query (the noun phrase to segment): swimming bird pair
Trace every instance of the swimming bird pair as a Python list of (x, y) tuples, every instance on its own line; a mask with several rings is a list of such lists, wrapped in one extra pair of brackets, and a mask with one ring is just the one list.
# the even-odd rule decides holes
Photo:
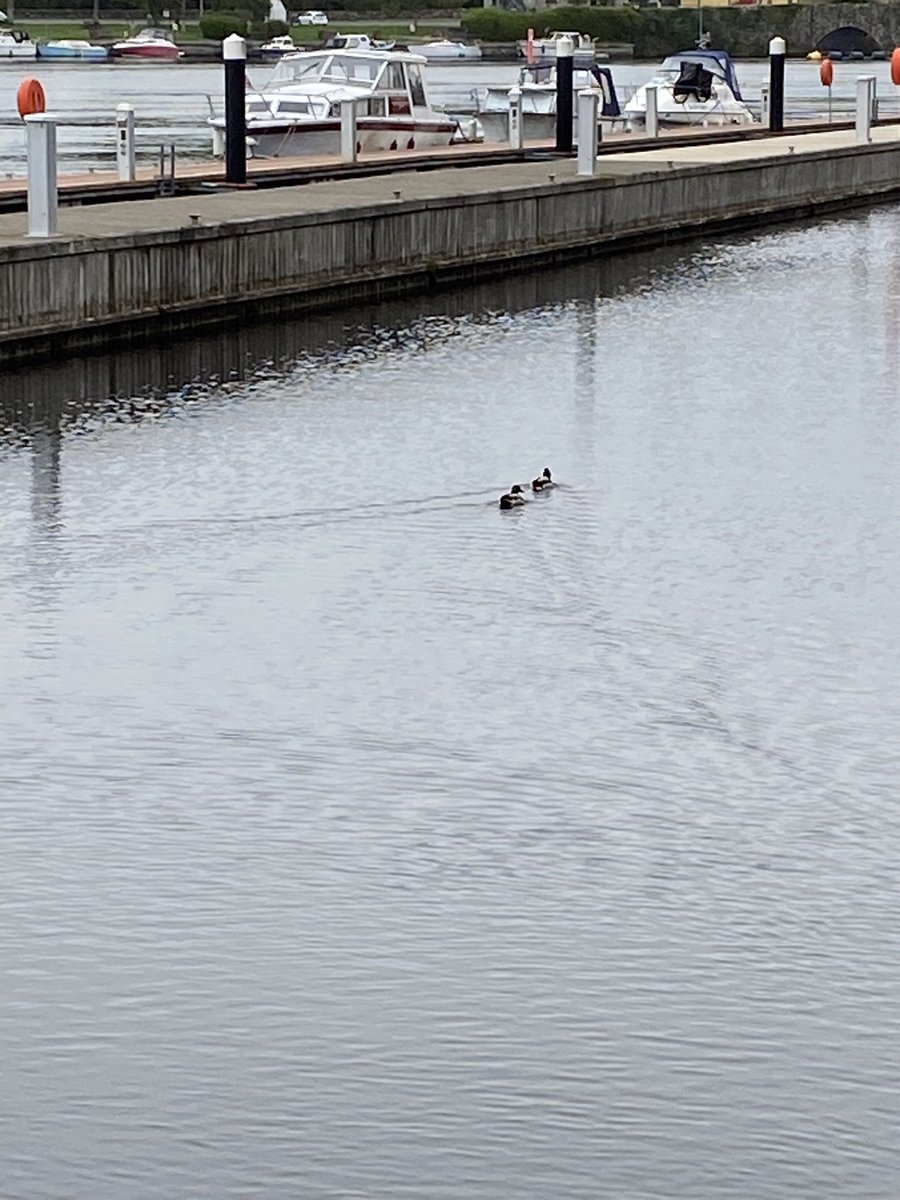
[[(517, 484), (511, 487), (510, 491), (500, 497), (499, 506), (503, 511), (523, 506), (526, 502), (522, 486)], [(550, 469), (546, 467), (541, 475), (532, 480), (531, 489), (536, 493), (544, 492), (557, 486), (552, 479)]]

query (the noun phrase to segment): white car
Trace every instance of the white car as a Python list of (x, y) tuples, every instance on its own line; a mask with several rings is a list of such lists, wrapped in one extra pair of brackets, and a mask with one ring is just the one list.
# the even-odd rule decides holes
[(325, 13), (319, 10), (310, 10), (296, 16), (293, 22), (295, 25), (308, 26), (324, 26), (328, 24), (328, 19)]
[(6, 13), (0, 10), (0, 24), (7, 23), (9, 19)]

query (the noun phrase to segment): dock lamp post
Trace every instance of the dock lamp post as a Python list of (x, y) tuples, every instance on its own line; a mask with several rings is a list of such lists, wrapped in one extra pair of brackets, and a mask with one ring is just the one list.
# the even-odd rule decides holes
[(228, 184), (242, 185), (246, 183), (246, 61), (247, 53), (245, 39), (238, 34), (232, 34), (223, 40), (223, 54), (225, 78), (225, 177)]
[(784, 128), (784, 96), (786, 45), (785, 41), (781, 36), (776, 36), (769, 42), (770, 72), (769, 105), (769, 132), (782, 132)]
[(557, 87), (556, 104), (556, 152), (564, 154), (571, 154), (573, 149), (573, 120), (574, 90), (573, 78), (574, 58), (574, 41), (569, 35), (563, 35), (557, 39), (556, 64)]

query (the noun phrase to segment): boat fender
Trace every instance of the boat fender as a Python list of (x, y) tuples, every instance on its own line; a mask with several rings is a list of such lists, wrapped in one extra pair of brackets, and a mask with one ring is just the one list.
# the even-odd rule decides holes
[(828, 87), (832, 86), (834, 74), (833, 62), (827, 58), (821, 61), (820, 70), (820, 79), (823, 86)]
[(900, 47), (895, 48), (891, 56), (891, 76), (892, 82), (896, 85), (900, 85)]
[(394, 139), (391, 144), (389, 148), (392, 151), (396, 151), (398, 148), (398, 144), (396, 139)]
[(407, 150), (415, 150), (415, 141), (414, 137), (410, 137), (407, 143)]
[(20, 117), (44, 112), (46, 108), (46, 100), (44, 90), (40, 82), (34, 78), (25, 78), (17, 89), (16, 100), (17, 106)]

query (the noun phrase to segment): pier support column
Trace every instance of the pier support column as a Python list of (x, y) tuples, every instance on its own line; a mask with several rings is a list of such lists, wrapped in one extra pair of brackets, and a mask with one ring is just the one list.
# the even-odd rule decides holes
[(27, 147), (28, 182), (27, 187), (28, 237), (52, 237), (58, 234), (58, 191), (57, 180), (56, 117), (45, 113), (25, 116)]
[(773, 37), (769, 44), (770, 67), (769, 128), (770, 132), (782, 132), (784, 128), (784, 97), (786, 42), (782, 37)]
[(573, 79), (574, 61), (574, 42), (567, 34), (557, 39), (556, 72), (557, 89), (556, 96), (556, 152), (563, 154), (571, 154), (573, 149), (573, 111), (574, 89)]
[(128, 182), (136, 180), (135, 132), (135, 118), (133, 106), (127, 103), (120, 103), (116, 109), (116, 160), (119, 180)]
[(246, 158), (247, 154), (246, 133), (246, 40), (234, 33), (223, 40), (223, 55), (225, 74), (225, 174), (226, 182), (239, 185), (246, 184)]
[(524, 145), (524, 132), (522, 102), (522, 90), (518, 87), (512, 87), (508, 93), (508, 138), (510, 147), (515, 150), (521, 150)]
[(875, 92), (875, 76), (861, 76), (857, 78), (856, 99), (855, 131), (857, 144), (869, 144), (871, 140), (871, 130), (873, 107)]
[(647, 85), (645, 89), (646, 104), (645, 115), (645, 125), (646, 137), (654, 139), (658, 137), (658, 90), (656, 85)]
[(357, 112), (355, 99), (341, 99), (340, 106), (341, 134), (341, 158), (343, 162), (352, 163), (357, 162)]
[(598, 92), (593, 89), (585, 89), (578, 92), (577, 107), (577, 145), (578, 149), (577, 172), (578, 176), (594, 176), (597, 158), (598, 124), (597, 118), (598, 108)]

